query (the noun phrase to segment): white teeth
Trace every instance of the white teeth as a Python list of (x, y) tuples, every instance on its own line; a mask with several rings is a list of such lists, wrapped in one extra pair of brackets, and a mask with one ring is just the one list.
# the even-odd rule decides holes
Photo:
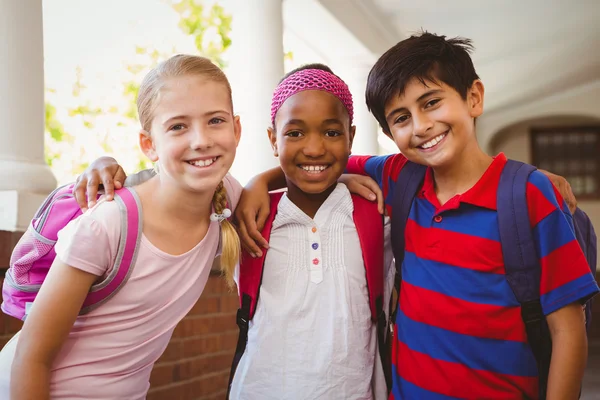
[(189, 164), (199, 167), (205, 167), (209, 166), (216, 161), (217, 157), (215, 157), (215, 158), (203, 160), (188, 161)]
[(434, 146), (442, 140), (446, 135), (447, 134), (442, 134), (421, 145), (420, 147), (424, 149), (426, 149), (430, 148)]
[(327, 166), (325, 165), (302, 165), (301, 168), (306, 171), (310, 173), (316, 174), (321, 172), (327, 168)]

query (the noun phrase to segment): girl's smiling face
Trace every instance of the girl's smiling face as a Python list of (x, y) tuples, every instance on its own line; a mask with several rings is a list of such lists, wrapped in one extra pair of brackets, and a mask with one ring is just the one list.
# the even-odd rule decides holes
[(239, 117), (234, 116), (229, 92), (224, 84), (199, 75), (186, 75), (168, 79), (161, 88), (151, 125), (151, 133), (142, 132), (140, 138), (142, 149), (151, 160), (159, 163), (161, 178), (168, 178), (180, 184), (183, 188), (194, 191), (213, 191), (229, 170), (233, 162), (241, 131)]
[(290, 96), (277, 111), (274, 129), (269, 129), (269, 135), (275, 156), (279, 157), (281, 167), (285, 174), (288, 182), (288, 194), (291, 196), (298, 191), (308, 194), (328, 193), (334, 189), (338, 179), (345, 170), (350, 153), (355, 127), (351, 126), (348, 112), (340, 100), (330, 93), (319, 90), (305, 90)]

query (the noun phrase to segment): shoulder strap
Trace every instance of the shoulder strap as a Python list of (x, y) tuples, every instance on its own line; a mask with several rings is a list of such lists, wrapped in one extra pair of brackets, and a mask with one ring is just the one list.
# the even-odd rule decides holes
[(398, 295), (400, 291), (400, 285), (402, 277), (402, 264), (404, 259), (405, 247), (405, 231), (406, 225), (414, 199), (418, 191), (422, 186), (427, 168), (428, 167), (408, 161), (401, 170), (395, 184), (393, 196), (391, 230), (392, 244), (396, 267), (395, 287)]
[(573, 215), (573, 221), (577, 240), (582, 248), (591, 271), (594, 276), (596, 274), (597, 264), (597, 238), (596, 233), (590, 219), (584, 211), (579, 208), (577, 208)]
[(114, 201), (119, 205), (121, 217), (121, 233), (115, 263), (108, 277), (100, 283), (91, 287), (90, 291), (83, 304), (80, 314), (86, 314), (112, 298), (128, 279), (135, 264), (141, 236), (142, 226), (141, 208), (138, 204), (138, 200), (135, 194), (128, 187), (115, 191)]
[[(380, 215), (376, 203), (369, 201), (359, 196), (352, 194), (353, 206), (353, 218), (360, 242), (366, 274), (366, 277), (372, 321), (376, 324), (378, 345), (382, 365), (387, 365), (388, 359), (387, 348), (385, 340), (385, 332), (387, 325), (387, 321), (383, 306), (384, 268), (384, 231), (383, 216)], [(389, 390), (391, 386), (391, 377), (386, 372), (386, 381)]]
[[(236, 369), (245, 351), (248, 336), (249, 322), (253, 318), (259, 296), (267, 250), (263, 248), (261, 257), (255, 258), (250, 255), (246, 250), (242, 251), (240, 262), (239, 286), (240, 306), (237, 312), (236, 321), (239, 328), (239, 334), (235, 352), (230, 373), (227, 396), (229, 398), (231, 387)], [(278, 205), (283, 195), (283, 192), (270, 193), (270, 212), (261, 234), (269, 242), (273, 222), (277, 212)]]
[(353, 194), (352, 197), (354, 208), (353, 217), (361, 246), (366, 273), (366, 276), (372, 320), (376, 322), (383, 311), (383, 267), (384, 257), (383, 218), (377, 209), (377, 204), (361, 197)]
[(538, 366), (540, 399), (545, 399), (551, 354), (551, 342), (547, 324), (542, 309), (540, 301), (540, 288), (541, 270), (530, 224), (526, 192), (529, 175), (537, 169), (530, 165), (508, 159), (502, 172), (497, 192), (497, 209), (500, 238), (505, 267), (506, 279), (521, 307), (521, 314), (526, 330), (529, 344), (535, 357)]

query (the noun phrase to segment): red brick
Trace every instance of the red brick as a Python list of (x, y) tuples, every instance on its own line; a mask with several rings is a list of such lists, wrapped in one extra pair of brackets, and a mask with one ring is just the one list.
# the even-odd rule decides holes
[(21, 329), (23, 325), (23, 321), (19, 320), (16, 318), (3, 314), (2, 316), (5, 320), (4, 325), (4, 332), (12, 334), (16, 333)]
[(180, 359), (183, 357), (183, 345), (181, 341), (177, 340), (171, 339), (171, 341), (165, 350), (165, 351), (158, 361), (161, 362), (172, 361)]
[(188, 315), (203, 314), (209, 314), (218, 313), (220, 309), (220, 297), (212, 296), (214, 297), (202, 296), (197, 302)]
[(240, 306), (239, 301), (239, 299), (237, 295), (233, 295), (235, 296), (223, 296), (220, 301), (220, 311), (222, 312), (231, 313), (235, 313), (239, 307)]
[(192, 357), (206, 354), (211, 353), (219, 352), (221, 350), (220, 345), (220, 335), (212, 335), (195, 338), (192, 338), (183, 340), (183, 354), (187, 357)]
[(147, 395), (146, 400), (188, 400), (183, 397), (183, 387), (180, 383), (176, 385), (172, 385), (167, 387), (163, 387), (155, 389), (151, 389)]
[(155, 365), (153, 369), (150, 377), (150, 381), (151, 385), (156, 387), (169, 385), (169, 384), (173, 383), (174, 379), (174, 364), (164, 364), (162, 365)]

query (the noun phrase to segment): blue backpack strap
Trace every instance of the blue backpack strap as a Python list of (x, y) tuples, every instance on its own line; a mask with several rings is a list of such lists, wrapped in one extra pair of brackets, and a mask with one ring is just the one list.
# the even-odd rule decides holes
[[(580, 209), (578, 207), (573, 215), (573, 221), (577, 240), (583, 251), (591, 271), (594, 276), (596, 276), (597, 268), (597, 237), (593, 226), (587, 214)], [(586, 329), (589, 331), (591, 327), (593, 298), (585, 303)]]
[(391, 230), (392, 244), (396, 267), (395, 286), (398, 296), (400, 292), (400, 285), (402, 278), (402, 264), (404, 259), (405, 245), (405, 231), (406, 225), (414, 199), (418, 191), (422, 186), (426, 173), (427, 167), (422, 165), (407, 161), (401, 170), (395, 184), (393, 196)]
[(551, 354), (551, 342), (547, 324), (542, 309), (540, 299), (540, 289), (541, 269), (530, 224), (526, 192), (529, 175), (537, 169), (530, 165), (508, 159), (502, 172), (497, 192), (497, 210), (500, 238), (505, 268), (506, 279), (521, 307), (521, 314), (526, 330), (528, 341), (537, 362), (539, 378), (540, 399), (545, 399)]
[[(236, 321), (239, 328), (239, 334), (230, 374), (227, 394), (225, 398), (229, 399), (232, 382), (238, 365), (245, 351), (248, 337), (249, 323), (253, 318), (258, 300), (261, 286), (267, 249), (262, 249), (262, 257), (253, 258), (244, 248), (240, 258), (240, 274), (238, 279), (239, 285), (240, 307), (237, 312)], [(278, 192), (276, 193), (270, 193), (270, 213), (266, 221), (261, 233), (265, 240), (269, 241), (273, 222), (277, 212), (278, 205), (284, 193)]]

